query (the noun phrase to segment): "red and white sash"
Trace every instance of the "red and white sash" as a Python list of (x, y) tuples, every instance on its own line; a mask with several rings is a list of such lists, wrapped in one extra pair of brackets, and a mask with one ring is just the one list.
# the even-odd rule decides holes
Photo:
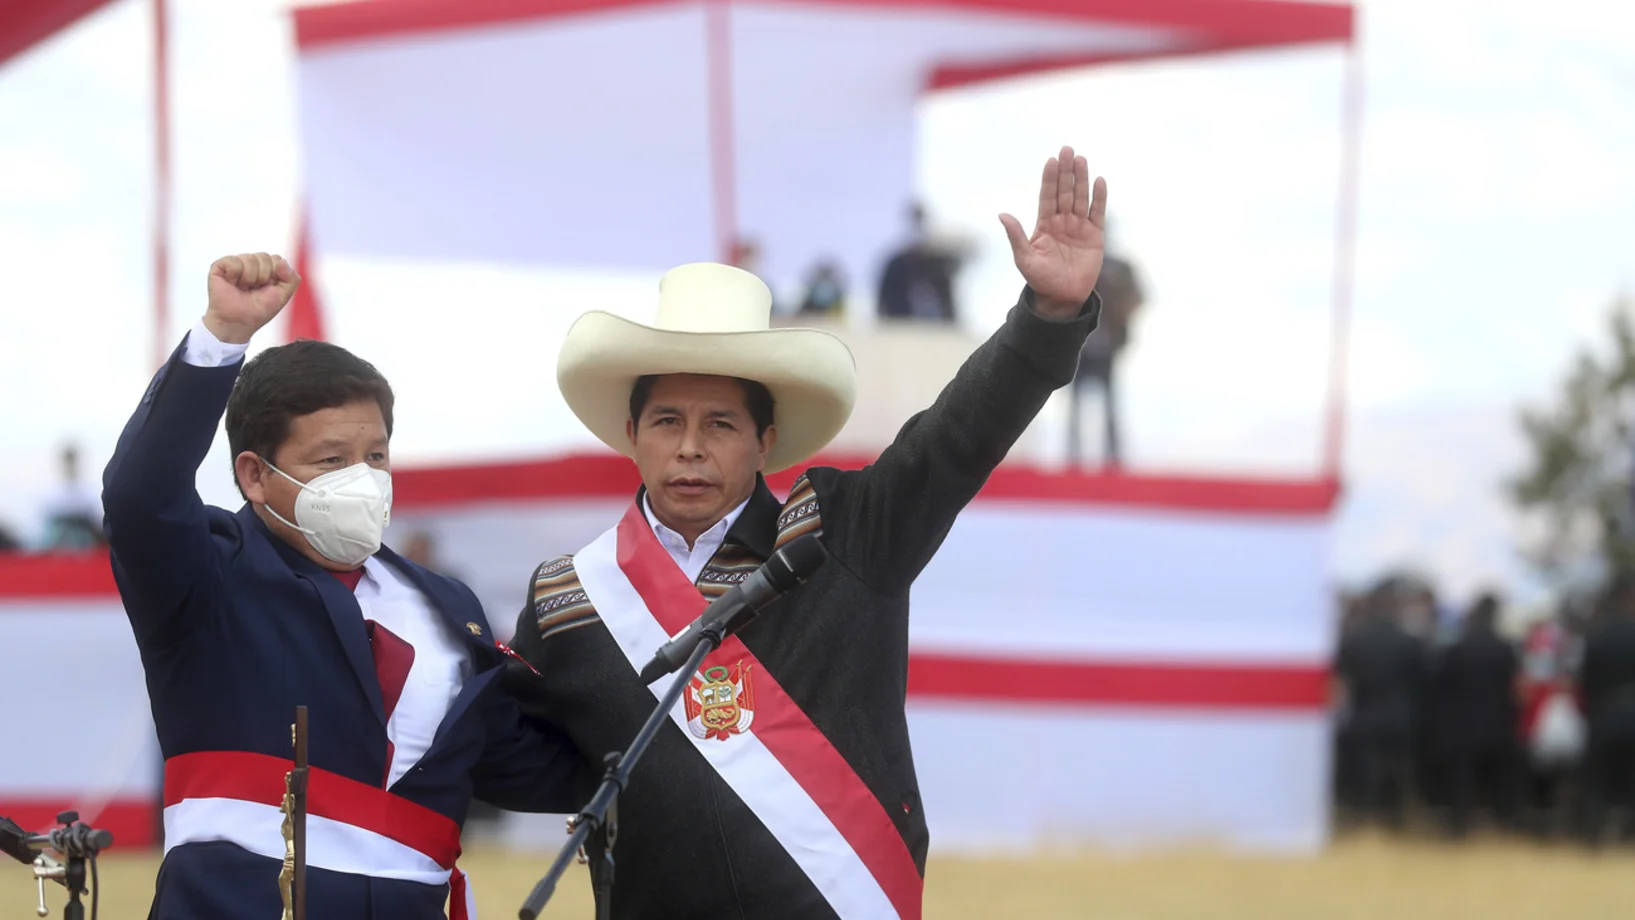
[[(454, 865), (461, 852), (460, 829), (453, 819), (378, 787), (317, 768), (309, 768), (306, 863), (311, 867), (430, 885), (450, 884), (449, 920), (476, 920), (475, 902), (464, 872)], [(281, 810), (285, 776), (293, 765), (289, 760), (249, 752), (215, 751), (179, 755), (166, 760), (164, 787), (165, 852), (189, 842), (224, 841), (261, 856), (282, 861), (285, 854)]]
[[(812, 881), (841, 918), (920, 918), (923, 881), (903, 840), (882, 805), (833, 746), (739, 639), (731, 637), (707, 659), (671, 715), (685, 737), (757, 816)], [(573, 557), (584, 592), (637, 673), (663, 644), (693, 621), (706, 607), (705, 599), (658, 542), (638, 505), (633, 504), (621, 522)], [(659, 699), (674, 675), (655, 682), (649, 689)]]

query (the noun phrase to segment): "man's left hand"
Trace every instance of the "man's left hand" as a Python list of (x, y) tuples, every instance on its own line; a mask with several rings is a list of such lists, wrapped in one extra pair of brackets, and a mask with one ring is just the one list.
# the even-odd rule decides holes
[(1058, 156), (1046, 162), (1041, 182), (1038, 217), (1031, 237), (1025, 235), (1021, 223), (1010, 214), (999, 215), (1012, 246), (1014, 262), (1035, 295), (1035, 311), (1044, 316), (1063, 320), (1077, 316), (1093, 290), (1102, 267), (1105, 242), (1106, 181), (1098, 176), (1091, 184), (1086, 159), (1064, 146)]

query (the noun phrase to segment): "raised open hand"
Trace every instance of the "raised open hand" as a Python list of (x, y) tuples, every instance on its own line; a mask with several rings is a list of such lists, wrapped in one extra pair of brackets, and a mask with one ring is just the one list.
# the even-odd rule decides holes
[(1012, 214), (999, 215), (1012, 247), (1015, 264), (1034, 293), (1036, 310), (1043, 314), (1066, 317), (1077, 315), (1092, 292), (1102, 267), (1105, 239), (1106, 182), (1098, 176), (1091, 184), (1086, 159), (1064, 145), (1059, 155), (1046, 163), (1041, 181), (1038, 217), (1031, 236), (1025, 235), (1021, 224)]
[(253, 334), (272, 320), (292, 298), (301, 280), (291, 265), (280, 256), (262, 253), (222, 257), (212, 264), (208, 278), (208, 306), (204, 321), (207, 329), (220, 341), (238, 344), (248, 343)]

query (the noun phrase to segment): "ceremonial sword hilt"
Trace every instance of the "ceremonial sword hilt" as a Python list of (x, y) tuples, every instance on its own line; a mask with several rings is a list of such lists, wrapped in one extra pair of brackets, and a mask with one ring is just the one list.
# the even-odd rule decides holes
[(283, 908), (282, 920), (306, 920), (305, 898), (306, 878), (306, 839), (305, 828), (308, 769), (307, 732), (307, 711), (305, 706), (297, 706), (296, 721), (291, 727), (293, 754), (292, 769), (285, 775), (285, 789), (280, 810), (285, 815), (280, 830), (285, 843), (285, 853), (278, 879)]

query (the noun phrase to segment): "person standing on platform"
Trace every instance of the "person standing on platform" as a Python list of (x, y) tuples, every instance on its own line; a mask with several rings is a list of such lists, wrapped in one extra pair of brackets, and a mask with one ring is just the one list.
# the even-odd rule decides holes
[(562, 347), (557, 379), (567, 403), (598, 439), (635, 460), (643, 484), (618, 524), (577, 553), (539, 566), (513, 641), (529, 667), (512, 664), (508, 682), (528, 710), (559, 721), (594, 768), (586, 771), (588, 799), (607, 753), (626, 749), (673, 677), (646, 686), (638, 674), (657, 649), (703, 608), (796, 537), (820, 533), (830, 557), (809, 581), (707, 657), (669, 725), (662, 727), (621, 796), (610, 912), (618, 918), (919, 918), (928, 838), (905, 719), (910, 589), (956, 520), (1053, 392), (1070, 383), (1081, 344), (1097, 322), (1106, 192), (1102, 179), (1091, 183), (1085, 159), (1066, 147), (1043, 168), (1037, 221), (1030, 237), (1011, 215), (1001, 216), (1025, 287), (1003, 326), (969, 358), (932, 406), (906, 423), (895, 441), (865, 470), (806, 467), (785, 501), (773, 495), (762, 474), (798, 467), (840, 432), (855, 402), (855, 366), (847, 347), (825, 331), (769, 328), (770, 292), (757, 277), (724, 265), (696, 264), (673, 269), (661, 283), (656, 327), (593, 311), (576, 321)]
[(957, 249), (935, 243), (930, 237), (924, 208), (917, 203), (910, 206), (911, 239), (888, 259), (880, 277), (876, 296), (878, 316), (892, 320), (919, 320), (952, 324), (958, 319), (954, 299), (954, 276), (965, 256)]
[(1078, 368), (1069, 392), (1067, 451), (1069, 464), (1077, 469), (1086, 463), (1082, 434), (1084, 391), (1098, 386), (1102, 394), (1103, 418), (1103, 468), (1116, 471), (1123, 463), (1119, 403), (1114, 379), (1118, 359), (1128, 344), (1134, 315), (1145, 303), (1144, 292), (1135, 268), (1129, 261), (1109, 252), (1105, 257), (1096, 290), (1103, 302), (1103, 316), (1096, 331), (1087, 339), (1079, 357)]
[[(456, 865), (462, 822), (472, 795), (516, 811), (564, 811), (577, 807), (568, 793), (578, 757), (553, 730), (528, 726), (499, 680), (506, 658), (469, 588), (408, 562), (380, 544), (392, 499), (389, 453), (394, 403), (391, 387), (373, 366), (331, 343), (300, 341), (243, 360), (249, 341), (288, 304), (300, 280), (283, 258), (260, 253), (221, 258), (209, 270), (207, 311), (147, 388), (104, 474), (103, 501), (113, 572), (141, 654), (164, 766), (165, 856), (157, 878), (151, 920), (280, 916), (284, 777), (292, 766), (292, 724), (298, 704), (309, 708), (308, 903), (312, 918), (415, 920), (467, 916), (469, 891)], [(247, 502), (236, 514), (203, 504), (194, 482), (224, 414), (235, 480)]]

